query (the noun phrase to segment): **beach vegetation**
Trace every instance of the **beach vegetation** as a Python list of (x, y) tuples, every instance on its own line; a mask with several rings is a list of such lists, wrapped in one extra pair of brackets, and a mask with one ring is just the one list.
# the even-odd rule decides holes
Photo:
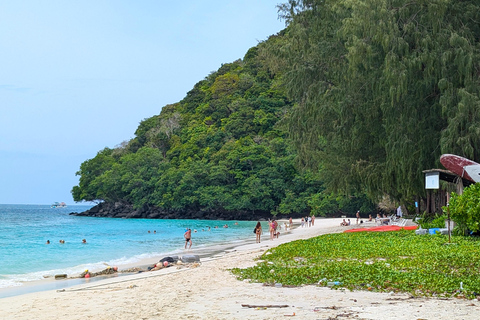
[(440, 214), (432, 216), (433, 215), (424, 214), (417, 222), (423, 229), (438, 228), (445, 228), (445, 223), (447, 219), (447, 215), (445, 214)]
[(478, 233), (480, 230), (480, 184), (473, 184), (466, 188), (465, 188), (462, 194), (453, 193), (449, 203), (449, 208), (445, 207), (442, 209), (446, 212), (449, 209), (451, 217), (456, 223), (460, 233), (464, 233), (468, 231)]
[(240, 280), (248, 280), (271, 285), (278, 283), (288, 286), (299, 286), (306, 285), (329, 286), (329, 282), (337, 283), (333, 289), (363, 290), (381, 292), (408, 293), (413, 296), (454, 297), (472, 299), (480, 294), (480, 281), (478, 274), (480, 267), (480, 243), (472, 237), (452, 236), (452, 243), (448, 243), (448, 236), (440, 235), (417, 236), (413, 231), (399, 231), (397, 232), (359, 232), (322, 235), (311, 239), (293, 241), (268, 250), (260, 257), (256, 266), (244, 269), (236, 268), (231, 271)]

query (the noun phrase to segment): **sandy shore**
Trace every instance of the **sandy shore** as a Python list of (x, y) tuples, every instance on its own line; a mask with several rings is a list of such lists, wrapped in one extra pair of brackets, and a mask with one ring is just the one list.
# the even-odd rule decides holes
[[(210, 258), (204, 258), (197, 267), (183, 268), (171, 267), (157, 271), (101, 280), (68, 288), (64, 290), (45, 291), (0, 299), (0, 315), (2, 319), (129, 319), (276, 319), (293, 317), (299, 319), (480, 319), (480, 302), (454, 299), (411, 298), (405, 294), (389, 294), (358, 291), (354, 292), (328, 289), (324, 287), (310, 286), (295, 288), (284, 288), (268, 287), (261, 284), (238, 281), (227, 269), (235, 267), (243, 268), (255, 265), (254, 259), (270, 248), (286, 242), (332, 232), (339, 232), (343, 230), (339, 225), (341, 219), (317, 219), (314, 227), (306, 228), (297, 228), (273, 241), (265, 234), (260, 244), (253, 243), (232, 249)], [(273, 306), (266, 308), (250, 308), (241, 305), (262, 306)], [(283, 308), (272, 307), (279, 305), (288, 305)]]

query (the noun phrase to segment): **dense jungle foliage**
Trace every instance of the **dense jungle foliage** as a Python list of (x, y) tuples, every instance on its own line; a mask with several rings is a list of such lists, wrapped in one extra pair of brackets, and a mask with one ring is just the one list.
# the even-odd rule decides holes
[(243, 59), (226, 64), (195, 85), (181, 102), (163, 107), (160, 115), (143, 120), (135, 133), (135, 138), (113, 149), (106, 148), (82, 164), (78, 173), (81, 181), (72, 190), (74, 200), (118, 202), (178, 210), (269, 212), (274, 214), (311, 213), (318, 215), (341, 212), (373, 211), (372, 202), (385, 198), (406, 204), (425, 197), (422, 170), (438, 167), (441, 153), (454, 153), (480, 162), (480, 124), (479, 75), (480, 5), (479, 1), (427, 0), (320, 0), (290, 1), (279, 6), (280, 15), (287, 22), (287, 28), (249, 50)]
[(285, 118), (292, 106), (292, 102), (287, 98), (280, 81), (280, 73), (274, 73), (268, 69), (259, 52), (264, 43), (248, 50), (243, 60), (226, 64), (195, 85), (182, 101), (164, 107), (159, 115), (143, 120), (135, 132), (135, 138), (113, 149), (107, 148), (99, 152), (95, 158), (85, 161), (79, 169), (80, 183), (71, 190), (75, 200), (116, 202), (131, 204), (135, 207), (152, 206), (168, 210), (213, 212), (234, 211), (280, 214), (314, 214), (321, 215), (342, 211), (353, 212), (363, 206), (363, 210), (373, 210), (373, 205), (364, 197), (340, 197), (323, 193), (324, 187), (316, 172), (306, 170), (299, 173), (294, 164), (296, 153), (286, 136), (286, 129), (279, 123)]
[(304, 166), (312, 168), (322, 167), (322, 178), (327, 188), (345, 193), (363, 190), (373, 199), (380, 199), (386, 195), (395, 200), (407, 203), (425, 195), (422, 170), (442, 167), (438, 161), (442, 153), (456, 154), (480, 162), (480, 64), (480, 1), (428, 0), (315, 0), (291, 1), (281, 6), (283, 16), (289, 24), (284, 36), (270, 43), (271, 63), (285, 73), (284, 81), (289, 98), (299, 103), (289, 120), (289, 131), (299, 151)]

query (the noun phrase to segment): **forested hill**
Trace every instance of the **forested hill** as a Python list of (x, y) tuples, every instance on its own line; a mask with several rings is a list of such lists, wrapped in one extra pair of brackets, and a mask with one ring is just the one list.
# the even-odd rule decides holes
[[(80, 177), (78, 186), (73, 187), (72, 193), (75, 201), (98, 201), (103, 203), (85, 214), (100, 216), (164, 218), (194, 218), (257, 219), (278, 214), (298, 216), (313, 213), (322, 214), (328, 211), (335, 212), (339, 209), (337, 200), (328, 198), (325, 205), (319, 197), (322, 190), (322, 184), (316, 175), (308, 171), (300, 172), (294, 166), (296, 154), (286, 136), (286, 129), (280, 125), (292, 107), (292, 102), (288, 100), (281, 84), (281, 74), (272, 72), (267, 66), (261, 53), (265, 42), (250, 49), (242, 60), (225, 64), (195, 85), (182, 101), (163, 107), (160, 114), (141, 121), (132, 140), (123, 143), (114, 149), (104, 148), (95, 157), (84, 162), (77, 173)], [(340, 205), (346, 208), (351, 204), (351, 212), (357, 208), (358, 202), (354, 199)]]
[(101, 201), (107, 212), (122, 210), (117, 216), (135, 216), (201, 218), (223, 217), (253, 219), (259, 216), (352, 213), (359, 209), (363, 214), (375, 210), (368, 198), (390, 210), (399, 205), (422, 212), (427, 206), (423, 170), (441, 167), (439, 161), (441, 154), (452, 153), (480, 162), (480, 2), (476, 0), (357, 0), (291, 0), (280, 6), (280, 14), (288, 24), (286, 29), (249, 50), (243, 59), (224, 65), (195, 85), (182, 101), (164, 107), (161, 114), (141, 121), (133, 139), (114, 149), (105, 149), (81, 165), (79, 185), (72, 189), (74, 200)]

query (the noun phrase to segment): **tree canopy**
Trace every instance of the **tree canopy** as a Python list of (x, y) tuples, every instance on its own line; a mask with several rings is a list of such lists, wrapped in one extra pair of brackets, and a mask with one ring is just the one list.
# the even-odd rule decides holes
[(270, 44), (270, 63), (283, 71), (288, 96), (297, 103), (288, 122), (289, 131), (295, 142), (303, 165), (315, 169), (321, 167), (322, 176), (329, 190), (346, 193), (363, 190), (373, 199), (379, 199), (386, 195), (396, 200), (406, 200), (425, 194), (422, 170), (439, 166), (439, 156), (443, 153), (454, 153), (478, 161), (480, 157), (479, 78), (480, 3), (475, 1), (431, 0), (319, 0), (291, 1), (280, 6), (281, 13), (289, 24), (282, 37)]
[(480, 90), (480, 2), (471, 0), (291, 0), (279, 6), (280, 15), (288, 23), (285, 29), (249, 50), (243, 59), (224, 64), (195, 85), (180, 102), (163, 107), (161, 114), (142, 120), (133, 138), (112, 149), (106, 148), (82, 164), (78, 173), (81, 181), (71, 190), (75, 200), (117, 202), (182, 211), (234, 211), (291, 214), (319, 214), (373, 210), (372, 202), (387, 199), (405, 203), (425, 196), (422, 171), (440, 166), (439, 158), (442, 153), (454, 153), (480, 162)]

